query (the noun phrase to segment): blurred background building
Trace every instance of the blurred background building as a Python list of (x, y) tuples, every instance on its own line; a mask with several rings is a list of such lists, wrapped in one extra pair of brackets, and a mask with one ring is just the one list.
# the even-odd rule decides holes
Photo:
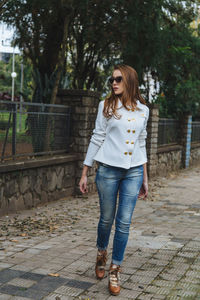
[(12, 45), (12, 41), (14, 36), (14, 28), (9, 26), (9, 28), (5, 23), (1, 22), (0, 23), (0, 60), (2, 60), (6, 62), (8, 62), (10, 58), (13, 53), (18, 54), (20, 53), (19, 48), (17, 47), (14, 48)]

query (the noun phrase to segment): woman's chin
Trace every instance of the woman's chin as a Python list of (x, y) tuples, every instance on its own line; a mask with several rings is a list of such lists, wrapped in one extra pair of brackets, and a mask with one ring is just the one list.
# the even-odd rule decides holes
[(122, 93), (117, 91), (114, 91), (114, 93), (115, 95), (120, 97), (121, 95), (122, 97)]

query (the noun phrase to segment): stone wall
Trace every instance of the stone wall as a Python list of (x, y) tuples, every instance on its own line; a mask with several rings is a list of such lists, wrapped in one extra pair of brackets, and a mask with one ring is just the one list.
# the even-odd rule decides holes
[[(79, 183), (85, 157), (92, 132), (95, 126), (95, 123), (99, 101), (100, 94), (90, 91), (68, 90), (58, 91), (57, 104), (64, 105), (71, 109), (71, 113), (70, 126), (62, 125), (60, 120), (56, 120), (56, 148), (59, 148), (59, 143), (66, 145), (66, 149), (70, 154), (64, 154), (61, 156), (57, 156), (5, 163), (0, 164), (0, 214), (10, 211), (14, 211), (35, 206), (40, 203), (59, 199), (69, 195), (79, 194)], [(188, 151), (185, 141), (189, 141), (186, 121), (183, 122), (183, 129), (180, 135), (181, 136), (180, 145), (174, 145), (162, 147), (157, 147), (158, 135), (159, 107), (154, 104), (149, 104), (150, 114), (147, 130), (148, 134), (147, 141), (148, 171), (150, 178), (159, 175), (165, 175), (171, 171), (179, 169), (183, 166), (183, 158), (187, 157)], [(95, 180), (97, 166), (95, 162), (93, 167), (89, 168), (88, 177), (88, 188), (89, 192), (96, 191)], [(193, 164), (200, 160), (200, 143), (193, 143), (191, 146), (191, 152), (190, 163)], [(69, 142), (67, 142), (67, 137), (69, 133)]]
[[(80, 180), (83, 164), (90, 138), (95, 125), (95, 121), (98, 107), (100, 94), (90, 91), (66, 90), (58, 92), (57, 104), (61, 104), (66, 106), (65, 115), (70, 107), (71, 112), (70, 124), (66, 124), (66, 118), (55, 118), (56, 127), (54, 145), (55, 149), (59, 149), (61, 144), (63, 150), (63, 145), (70, 154), (64, 154), (61, 156), (54, 156), (46, 158), (34, 159), (21, 161), (3, 162), (0, 166), (0, 214), (6, 213), (10, 211), (15, 211), (32, 207), (45, 202), (59, 199), (66, 196), (80, 193), (78, 184)], [(95, 181), (96, 167), (95, 162), (93, 167), (89, 169), (88, 176), (88, 188), (89, 192), (96, 191)], [(61, 108), (57, 107), (58, 112), (63, 112)]]
[(38, 205), (39, 204), (59, 199), (74, 194), (75, 178), (75, 165), (76, 157), (73, 155), (65, 155), (63, 156), (59, 156), (52, 158), (48, 158), (36, 159), (31, 161), (6, 163), (0, 166), (0, 214), (4, 214), (8, 212), (17, 211), (23, 209), (29, 209)]
[(190, 159), (190, 165), (193, 165), (197, 163), (200, 163), (200, 143), (196, 142), (191, 144)]
[(166, 176), (169, 172), (177, 170), (181, 168), (182, 164), (182, 147), (179, 145), (173, 145), (175, 146), (171, 146), (159, 147), (157, 151), (157, 162), (156, 175), (161, 176)]
[(200, 143), (192, 143), (191, 145), (192, 119), (190, 115), (184, 115), (180, 122), (180, 137), (179, 144), (171, 145), (164, 145), (158, 148), (158, 133), (159, 111), (159, 106), (155, 104), (149, 104), (150, 114), (147, 129), (148, 134), (147, 139), (148, 173), (150, 178), (156, 176), (165, 176), (172, 171), (187, 167), (192, 164), (200, 162)]

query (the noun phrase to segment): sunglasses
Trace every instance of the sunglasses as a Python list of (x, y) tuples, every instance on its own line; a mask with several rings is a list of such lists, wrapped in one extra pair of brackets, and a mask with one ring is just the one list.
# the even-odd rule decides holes
[(109, 83), (112, 84), (113, 84), (114, 81), (116, 81), (116, 83), (120, 83), (122, 80), (122, 76), (119, 76), (115, 77), (110, 77), (109, 79)]

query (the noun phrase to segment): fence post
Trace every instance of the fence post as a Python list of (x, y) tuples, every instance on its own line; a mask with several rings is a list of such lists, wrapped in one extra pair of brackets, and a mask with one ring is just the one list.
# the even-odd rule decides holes
[[(83, 162), (85, 157), (92, 132), (95, 126), (95, 121), (100, 97), (100, 93), (86, 90), (60, 90), (57, 96), (57, 104), (61, 104), (66, 105), (71, 107), (70, 140), (70, 152), (78, 155), (77, 164), (75, 172), (75, 194), (80, 194), (78, 183), (79, 183), (83, 166)], [(96, 164), (94, 163), (93, 167), (89, 168), (88, 175), (88, 191), (91, 192), (96, 190), (95, 183)]]
[(192, 126), (192, 116), (190, 115), (185, 115), (182, 120), (182, 143), (183, 147), (182, 154), (182, 164), (183, 168), (185, 168), (189, 167), (190, 157), (191, 144)]
[(156, 175), (157, 165), (157, 157), (158, 137), (158, 132), (159, 112), (159, 106), (158, 104), (150, 103), (148, 106), (150, 110), (149, 118), (147, 128), (147, 149), (148, 165), (147, 163), (148, 173), (149, 177), (152, 177)]

